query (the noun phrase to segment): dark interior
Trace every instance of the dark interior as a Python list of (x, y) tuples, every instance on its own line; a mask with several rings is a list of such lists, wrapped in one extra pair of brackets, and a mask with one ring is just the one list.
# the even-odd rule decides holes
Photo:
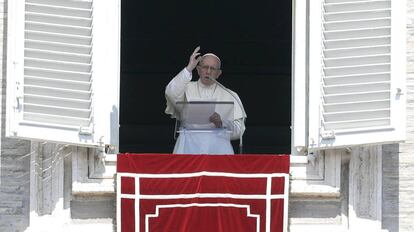
[[(291, 95), (291, 46), (292, 16), (291, 1), (261, 0), (254, 1), (240, 0), (225, 0), (196, 1), (184, 0), (177, 1), (163, 0), (148, 0), (142, 1), (122, 0), (121, 51), (120, 141), (120, 152), (155, 153), (171, 153), (175, 143), (173, 137), (175, 121), (164, 113), (165, 107), (164, 90), (169, 81), (186, 66), (190, 55), (196, 46), (201, 46), (201, 53), (213, 52), (221, 57), (223, 73), (220, 82), (239, 94), (247, 113), (246, 130), (243, 139), (245, 153), (265, 154), (270, 153), (290, 153)], [(238, 141), (234, 141), (235, 151), (238, 152)], [(198, 78), (194, 71), (193, 79)]]

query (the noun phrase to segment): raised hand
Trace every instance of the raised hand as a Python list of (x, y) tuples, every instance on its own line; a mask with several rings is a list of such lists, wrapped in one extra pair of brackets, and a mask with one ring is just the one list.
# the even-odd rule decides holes
[(190, 57), (189, 62), (186, 68), (189, 72), (193, 72), (192, 71), (198, 64), (202, 57), (201, 57), (199, 52), (198, 51), (200, 50), (200, 46), (198, 46), (198, 48), (197, 46), (193, 52)]

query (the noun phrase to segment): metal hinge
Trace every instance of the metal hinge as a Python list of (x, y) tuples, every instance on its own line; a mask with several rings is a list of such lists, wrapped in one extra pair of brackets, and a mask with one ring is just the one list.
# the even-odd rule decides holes
[(335, 132), (332, 130), (324, 130), (326, 131), (322, 131), (321, 134), (322, 139), (334, 139), (335, 137)]
[(13, 107), (16, 109), (20, 108), (21, 104), (22, 106), (23, 92), (22, 92), (23, 90), (21, 86), (21, 83), (18, 81), (16, 81), (15, 85), (16, 89), (16, 93), (15, 97), (16, 95), (15, 101)]
[(93, 126), (87, 127), (82, 127), (82, 125), (79, 129), (79, 134), (82, 135), (92, 135), (94, 133), (93, 128)]
[(19, 109), (22, 104), (22, 99), (24, 98), (17, 96), (16, 95), (15, 101), (13, 106), (15, 109)]

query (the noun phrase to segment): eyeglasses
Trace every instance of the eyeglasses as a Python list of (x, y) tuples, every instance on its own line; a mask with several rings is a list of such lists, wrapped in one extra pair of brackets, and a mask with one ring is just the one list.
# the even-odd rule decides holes
[(221, 69), (213, 67), (206, 65), (198, 65), (199, 67), (205, 71), (211, 70), (209, 71), (213, 72), (216, 72), (220, 70)]

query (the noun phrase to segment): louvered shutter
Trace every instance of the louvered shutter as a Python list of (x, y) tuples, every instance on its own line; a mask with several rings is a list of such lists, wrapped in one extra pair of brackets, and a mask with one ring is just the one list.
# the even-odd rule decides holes
[(9, 19), (8, 26), (7, 107), (7, 123), (6, 134), (10, 136), (75, 144), (89, 145), (118, 144), (118, 105), (119, 71), (119, 8), (116, 1), (112, 0), (39, 0), (8, 1), (8, 13)]
[(309, 66), (309, 148), (314, 149), (332, 147), (342, 147), (362, 144), (385, 143), (404, 140), (405, 136), (405, 56), (405, 29), (406, 25), (405, 10), (405, 1), (377, 0), (317, 0), (310, 3)]

